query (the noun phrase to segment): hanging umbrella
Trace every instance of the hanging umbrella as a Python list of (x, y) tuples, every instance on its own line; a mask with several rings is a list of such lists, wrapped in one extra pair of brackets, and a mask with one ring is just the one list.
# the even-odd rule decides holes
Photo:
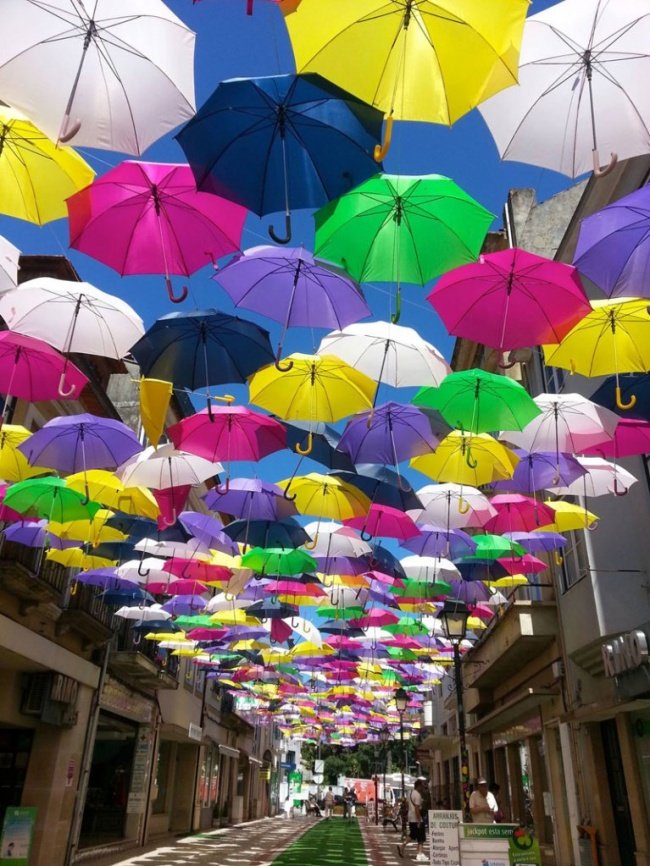
[(375, 173), (377, 167), (373, 157), (373, 147), (381, 128), (381, 113), (318, 75), (279, 75), (260, 78), (242, 78), (223, 81), (194, 117), (177, 136), (193, 171), (198, 189), (225, 197), (246, 207), (260, 216), (284, 210), (287, 233), (282, 238), (270, 228), (269, 234), (278, 244), (291, 241), (291, 209), (318, 207), (342, 194)]
[(428, 485), (418, 490), (418, 495), (423, 507), (422, 515), (427, 521), (444, 527), (448, 530), (472, 527), (481, 527), (492, 517), (496, 515), (497, 511), (491, 504), (487, 496), (475, 488), (453, 483), (447, 484)]
[(125, 487), (120, 480), (113, 472), (97, 469), (70, 475), (66, 479), (67, 485), (78, 492), (85, 493), (87, 487), (92, 500), (99, 502), (105, 507), (154, 519), (158, 516), (159, 510), (154, 497), (146, 487)]
[(279, 363), (287, 330), (291, 327), (325, 328), (329, 329), (340, 328), (369, 316), (370, 311), (359, 288), (345, 272), (326, 262), (320, 262), (308, 251), (302, 247), (280, 250), (276, 247), (260, 246), (249, 249), (232, 261), (214, 277), (228, 294), (238, 308), (244, 308), (268, 317), (283, 324), (275, 361)]
[(279, 482), (279, 486), (283, 488), (286, 496), (290, 495), (300, 513), (330, 519), (341, 520), (359, 515), (366, 514), (370, 506), (370, 501), (361, 491), (334, 476), (311, 473), (305, 476), (294, 477)]
[(21, 425), (3, 424), (0, 430), (0, 477), (6, 481), (22, 481), (34, 476), (42, 475), (50, 471), (50, 468), (32, 467), (17, 446), (26, 441), (31, 435), (27, 429)]
[[(19, 288), (0, 295), (0, 313), (10, 330), (44, 341), (65, 354), (76, 352), (111, 358), (122, 358), (142, 335), (144, 331), (142, 320), (126, 302), (103, 292), (86, 283), (42, 277), (22, 283)], [(58, 386), (59, 396), (66, 397), (71, 393), (72, 384), (66, 383), (67, 368), (65, 364)]]
[(519, 86), (497, 95), (481, 106), (480, 110), (495, 140), (501, 157), (546, 167), (574, 177), (592, 169), (601, 175), (599, 149), (611, 154), (610, 171), (619, 156), (622, 160), (648, 152), (648, 118), (645, 89), (642, 83), (648, 52), (649, 20), (635, 0), (621, 0), (615, 3), (598, 0), (565, 0), (527, 19), (520, 56)]
[(500, 430), (520, 430), (539, 414), (540, 410), (523, 386), (515, 380), (479, 369), (450, 373), (436, 388), (423, 388), (416, 395), (413, 401), (416, 406), (426, 406), (439, 410), (444, 419), (456, 427), (476, 433)]
[[(378, 149), (377, 158), (383, 159), (390, 145), (393, 118), (451, 124), (487, 97), (517, 82), (518, 53), (527, 6), (522, 0), (507, 2), (499, 0), (491, 5), (489, 13), (482, 4), (468, 4), (454, 1), (387, 4), (382, 0), (368, 0), (361, 4), (350, 4), (342, 0), (303, 0), (296, 12), (286, 19), (298, 68), (321, 73), (384, 111), (387, 122), (384, 146)], [(472, 61), (468, 70), (467, 57)]]
[(235, 520), (224, 527), (224, 533), (234, 541), (251, 546), (293, 548), (298, 547), (310, 541), (310, 537), (300, 524), (292, 518), (281, 520)]
[(91, 182), (95, 172), (72, 148), (58, 147), (26, 117), (18, 111), (5, 105), (0, 106), (0, 213), (41, 225), (66, 216), (65, 199)]
[(296, 575), (306, 572), (312, 572), (316, 570), (316, 562), (306, 551), (298, 549), (266, 548), (254, 547), (242, 556), (241, 565), (250, 569), (260, 575)]
[(476, 543), (470, 535), (459, 529), (447, 529), (427, 523), (418, 523), (419, 535), (403, 542), (403, 546), (419, 556), (428, 558), (455, 557), (471, 554), (476, 549)]
[(413, 458), (409, 465), (435, 480), (469, 485), (476, 487), (490, 483), (495, 480), (512, 477), (519, 460), (514, 453), (487, 434), (469, 434), (459, 431), (452, 431), (439, 445), (434, 453)]
[(507, 532), (503, 533), (504, 537), (508, 538), (519, 544), (529, 553), (545, 552), (546, 553), (557, 550), (566, 545), (567, 542), (565, 537), (557, 533), (546, 531), (536, 530), (532, 532)]
[(507, 489), (512, 492), (532, 493), (552, 487), (558, 483), (569, 484), (584, 474), (584, 470), (576, 458), (568, 454), (560, 452), (530, 452), (515, 448), (514, 452), (519, 458), (519, 462), (511, 479), (494, 483), (494, 488)]
[[(608, 377), (590, 397), (592, 401), (625, 418), (650, 421), (650, 373), (631, 373)], [(617, 393), (619, 397), (622, 409), (617, 405)]]
[[(634, 475), (622, 467), (601, 457), (582, 457), (577, 458), (585, 473), (569, 485), (550, 488), (551, 492), (560, 495), (591, 497), (596, 497), (611, 494), (621, 496), (625, 495), (637, 480)], [(550, 518), (547, 523), (553, 522)]]
[(361, 412), (349, 421), (338, 445), (338, 449), (347, 452), (354, 463), (374, 463), (397, 464), (418, 454), (427, 453), (435, 448), (437, 441), (434, 437), (427, 417), (417, 409), (407, 405), (391, 402), (367, 412)]
[[(71, 392), (65, 395), (70, 398), (79, 396), (89, 379), (73, 364), (45, 342), (11, 331), (1, 331), (0, 336), (0, 392), (8, 396), (14, 396), (28, 401), (53, 400), (59, 399), (58, 386), (65, 368)], [(7, 407), (5, 400), (5, 412)]]
[(510, 533), (517, 531), (532, 531), (544, 524), (552, 522), (553, 514), (548, 508), (530, 497), (517, 494), (499, 494), (492, 497), (491, 502), (492, 506), (497, 509), (498, 514), (487, 522), (484, 527), (486, 532), (500, 534), (506, 531)]
[[(0, 235), (0, 293), (17, 287), (18, 280), (19, 263), (20, 251), (13, 244)], [(0, 167), (0, 177), (2, 177), (3, 173)]]
[[(37, 121), (52, 140), (66, 142), (74, 138), (76, 144), (138, 154), (194, 113), (194, 34), (159, 0), (95, 0), (90, 8), (73, 0), (53, 0), (25, 4), (20, 0), (7, 0), (3, 8), (3, 43), (0, 49), (0, 90), (5, 100)], [(34, 70), (51, 70), (50, 75), (35, 75)]]
[[(586, 376), (598, 376), (614, 373), (618, 380), (618, 373), (635, 372), (647, 372), (650, 368), (650, 314), (647, 300), (640, 298), (628, 298), (591, 302), (592, 311), (566, 335), (559, 345), (548, 345), (543, 348), (546, 365), (561, 367)], [(619, 385), (617, 380), (616, 401), (619, 409), (633, 408), (636, 398), (632, 394), (626, 404), (622, 402)]]
[(545, 504), (549, 506), (555, 513), (553, 522), (541, 528), (542, 530), (563, 533), (570, 531), (585, 529), (596, 529), (599, 521), (599, 517), (579, 505), (562, 500), (552, 501), (548, 500)]
[(449, 333), (498, 349), (500, 356), (504, 351), (560, 341), (591, 309), (576, 268), (515, 248), (480, 256), (478, 262), (466, 265), (443, 275), (427, 298), (442, 319)]
[(11, 485), (4, 496), (3, 504), (23, 514), (27, 514), (60, 522), (79, 519), (89, 519), (101, 508), (100, 504), (88, 500), (77, 492), (68, 488), (64, 480), (52, 477), (30, 479)]
[(389, 506), (403, 511), (421, 508), (421, 503), (411, 485), (404, 476), (386, 467), (372, 464), (359, 464), (353, 472), (341, 470), (336, 470), (330, 473), (362, 491), (373, 503)]
[(257, 479), (237, 478), (231, 480), (227, 491), (219, 487), (211, 490), (203, 497), (207, 507), (213, 510), (248, 520), (280, 520), (292, 516), (296, 513), (295, 505), (284, 497), (284, 492), (280, 486)]
[(388, 282), (397, 284), (394, 322), (398, 321), (401, 308), (401, 283), (423, 285), (454, 267), (476, 260), (493, 216), (450, 179), (439, 175), (409, 176), (378, 174), (316, 212), (316, 253), (322, 257), (342, 265), (359, 282)]
[(311, 450), (309, 454), (309, 458), (332, 470), (337, 469), (353, 471), (354, 466), (348, 455), (338, 450), (337, 446), (341, 436), (334, 427), (321, 422), (307, 422), (303, 423), (295, 421), (291, 424), (285, 424), (287, 432), (287, 447), (293, 451), (306, 450), (311, 432)]
[(625, 457), (650, 453), (650, 422), (633, 419), (621, 418), (617, 425), (613, 436), (610, 440), (583, 447), (579, 449), (582, 453), (616, 460)]
[(367, 514), (345, 519), (345, 524), (360, 531), (361, 539), (367, 541), (374, 537), (385, 537), (394, 538), (402, 541), (419, 535), (419, 530), (411, 518), (400, 510), (383, 505), (372, 503)]
[[(105, 173), (88, 187), (68, 199), (70, 246), (109, 266), (122, 275), (145, 274), (163, 274), (169, 298), (174, 303), (181, 303), (187, 296), (189, 290), (185, 286), (178, 297), (174, 295), (171, 275), (188, 276), (203, 267), (239, 249), (246, 213), (245, 209), (227, 200), (198, 192), (190, 168), (186, 165), (126, 161)], [(111, 243), (106, 245), (106, 237), (111, 237)]]

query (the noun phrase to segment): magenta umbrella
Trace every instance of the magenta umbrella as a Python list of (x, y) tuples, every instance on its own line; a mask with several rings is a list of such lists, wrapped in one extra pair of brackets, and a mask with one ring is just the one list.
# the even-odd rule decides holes
[(165, 164), (125, 161), (67, 200), (70, 226), (70, 246), (87, 254), (109, 266), (122, 275), (139, 274), (163, 274), (170, 300), (178, 304), (187, 297), (188, 289), (184, 287), (180, 296), (174, 296), (171, 275), (186, 276), (228, 254), (238, 251), (247, 210), (241, 206), (211, 194), (197, 192), (194, 178), (189, 166), (182, 164)]
[(616, 427), (613, 439), (581, 450), (581, 454), (599, 456), (610, 459), (615, 459), (650, 453), (650, 423), (643, 420), (620, 418)]
[(487, 521), (484, 528), (486, 532), (496, 534), (520, 531), (524, 532), (533, 531), (541, 526), (550, 524), (554, 522), (554, 513), (552, 509), (530, 497), (515, 493), (510, 494), (498, 494), (492, 497), (491, 504), (496, 508), (498, 513)]
[(515, 248), (481, 256), (478, 262), (463, 266), (444, 275), (427, 298), (440, 315), (450, 334), (479, 342), (501, 351), (559, 342), (591, 309), (576, 268)]
[(373, 503), (367, 515), (350, 518), (344, 521), (345, 525), (361, 530), (361, 538), (366, 541), (375, 536), (394, 538), (400, 540), (405, 540), (419, 535), (419, 530), (412, 518), (403, 512), (390, 506)]

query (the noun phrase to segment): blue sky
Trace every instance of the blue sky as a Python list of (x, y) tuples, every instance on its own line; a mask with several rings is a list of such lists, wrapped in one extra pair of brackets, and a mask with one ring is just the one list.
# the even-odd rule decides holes
[[(500, 227), (502, 209), (510, 188), (533, 186), (542, 200), (573, 183), (570, 179), (550, 171), (514, 163), (501, 162), (489, 133), (476, 110), (450, 128), (425, 124), (396, 123), (393, 138), (393, 146), (384, 166), (387, 172), (404, 174), (437, 173), (452, 177), (464, 189), (496, 215), (494, 227)], [(196, 66), (197, 107), (201, 105), (222, 79), (294, 72), (292, 55), (281, 13), (267, 0), (256, 0), (254, 16), (245, 15), (245, 0), (168, 0), (168, 5), (197, 33)], [(0, 216), (0, 232), (27, 254), (68, 254), (82, 278), (106, 291), (117, 294), (133, 305), (148, 325), (159, 316), (171, 311), (162, 277), (122, 277), (84, 255), (68, 249), (67, 221), (61, 220), (41, 228), (19, 221)], [(409, 285), (404, 289), (401, 324), (413, 326), (449, 358), (454, 343), (425, 299), (427, 290)], [(234, 311), (231, 302), (213, 280), (211, 268), (203, 269), (187, 281), (176, 278), (175, 285), (186, 281), (192, 291), (185, 307), (216, 307), (228, 312)], [(153, 145), (142, 159), (170, 162), (184, 162), (184, 154), (171, 136)], [(375, 319), (389, 316), (391, 286), (363, 286)], [(325, 332), (292, 331), (285, 344), (288, 351), (312, 351)], [(265, 226), (274, 220), (250, 217), (244, 234), (243, 247), (269, 242)], [(81, 151), (99, 174), (126, 157), (108, 151)], [(314, 233), (310, 214), (304, 213), (294, 221), (294, 241), (311, 247)], [(292, 469), (295, 457), (273, 458), (273, 467), (263, 473), (271, 480), (276, 480)], [(277, 340), (279, 329), (276, 324), (258, 317), (257, 321), (271, 331), (272, 340)], [(531, 14), (553, 5), (549, 0), (538, 0), (531, 4)], [(386, 388), (379, 399), (408, 399), (406, 392), (391, 395)], [(227, 389), (242, 396), (242, 389)], [(241, 316), (257, 318), (242, 310)]]

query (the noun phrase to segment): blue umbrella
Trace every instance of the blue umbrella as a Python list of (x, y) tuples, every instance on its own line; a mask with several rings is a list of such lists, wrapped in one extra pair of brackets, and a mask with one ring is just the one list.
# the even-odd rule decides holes
[(214, 193), (245, 206), (260, 216), (285, 210), (286, 234), (280, 238), (271, 227), (269, 234), (277, 243), (288, 243), (291, 238), (291, 208), (318, 208), (346, 192), (381, 170), (374, 158), (374, 145), (381, 135), (383, 114), (315, 73), (229, 80), (221, 83), (195, 116), (176, 136), (188, 159), (199, 190)]
[(211, 309), (171, 314), (160, 317), (131, 350), (140, 368), (142, 376), (172, 382), (175, 387), (196, 391), (218, 385), (243, 382), (260, 368), (274, 362), (274, 356), (267, 331), (252, 322)]
[[(627, 374), (619, 374), (618, 381), (616, 376), (608, 377), (590, 398), (594, 402), (599, 404), (624, 417), (650, 421), (650, 374), (646, 373), (640, 374), (629, 373)], [(616, 398), (616, 389), (617, 383), (620, 387), (620, 403), (629, 405), (632, 397), (636, 398), (634, 405), (621, 410)]]
[(311, 540), (309, 536), (300, 524), (291, 518), (282, 521), (262, 520), (236, 520), (225, 526), (223, 531), (234, 541), (245, 543), (251, 546), (282, 548), (296, 548)]
[(422, 503), (406, 478), (388, 467), (371, 464), (359, 464), (354, 471), (335, 470), (331, 473), (360, 490), (374, 503), (389, 506), (404, 511), (422, 509)]

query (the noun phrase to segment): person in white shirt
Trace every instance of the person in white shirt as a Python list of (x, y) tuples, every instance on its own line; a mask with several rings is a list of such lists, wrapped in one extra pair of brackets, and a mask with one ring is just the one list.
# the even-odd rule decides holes
[(418, 779), (415, 783), (415, 788), (407, 795), (408, 807), (408, 819), (410, 840), (406, 842), (402, 845), (398, 845), (398, 853), (400, 857), (404, 857), (407, 846), (412, 843), (417, 844), (415, 862), (424, 862), (428, 860), (424, 853), (423, 848), (426, 837), (424, 822), (424, 817), (422, 812), (423, 800), (422, 793), (423, 780)]
[(333, 792), (332, 787), (329, 787), (325, 795), (324, 799), (325, 815), (327, 819), (332, 817), (335, 798)]
[(472, 817), (474, 823), (488, 824), (495, 823), (495, 816), (499, 809), (495, 796), (489, 791), (487, 781), (483, 778), (479, 778), (477, 782), (477, 787), (470, 796), (469, 802), (469, 806)]

